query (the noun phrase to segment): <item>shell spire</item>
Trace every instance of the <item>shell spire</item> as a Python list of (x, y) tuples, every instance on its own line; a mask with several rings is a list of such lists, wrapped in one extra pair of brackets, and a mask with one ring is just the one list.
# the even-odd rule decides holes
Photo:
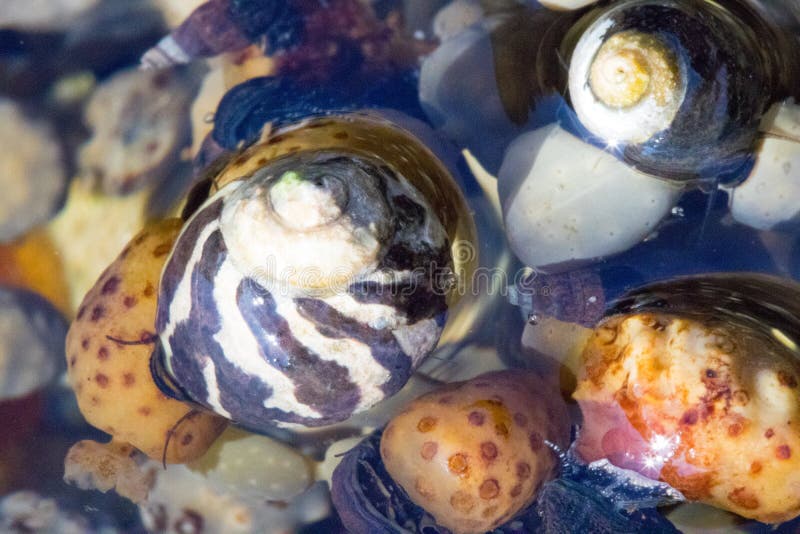
[(464, 231), (462, 199), (444, 164), (406, 130), (370, 115), (346, 115), (334, 118), (317, 118), (279, 131), (240, 154), (216, 175), (208, 199), (187, 221), (162, 274), (156, 326), (163, 350), (155, 364), (166, 390), (177, 389), (199, 404), (248, 428), (263, 429), (282, 423), (316, 426), (338, 422), (397, 392), (424, 358), (434, 350), (442, 332), (452, 295), (448, 283), (460, 265), (450, 246)]
[(195, 58), (213, 56), (225, 52), (243, 49), (249, 45), (249, 40), (231, 18), (229, 12), (230, 0), (210, 0), (200, 6), (182, 23), (172, 32), (160, 40), (157, 45), (146, 52), (141, 59), (141, 67), (147, 69), (160, 69), (191, 62)]
[[(680, 65), (675, 55), (663, 41), (656, 36), (633, 30), (627, 30), (614, 35), (603, 44), (591, 62), (588, 87), (598, 102), (602, 103), (606, 111), (603, 117), (594, 118), (582, 108), (586, 100), (579, 98), (575, 99), (577, 113), (586, 120), (585, 124), (591, 131), (602, 126), (594, 120), (603, 120), (605, 128), (615, 129), (608, 134), (614, 140), (636, 142), (645, 141), (655, 133), (668, 127), (677, 113), (686, 90), (685, 73), (681, 72)], [(639, 121), (612, 121), (614, 114), (623, 109), (640, 111)], [(580, 87), (574, 87), (574, 93), (580, 91)]]

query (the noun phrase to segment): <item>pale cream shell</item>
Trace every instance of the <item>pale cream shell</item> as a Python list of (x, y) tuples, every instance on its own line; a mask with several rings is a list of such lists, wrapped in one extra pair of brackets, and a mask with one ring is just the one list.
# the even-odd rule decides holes
[[(657, 133), (668, 128), (677, 114), (686, 94), (686, 74), (684, 65), (679, 61), (677, 66), (678, 74), (675, 87), (661, 88), (648, 87), (645, 95), (632, 106), (620, 108), (605, 105), (594, 93), (589, 82), (591, 69), (597, 55), (607, 40), (606, 34), (612, 29), (613, 23), (612, 19), (601, 19), (581, 36), (573, 52), (569, 69), (569, 91), (573, 106), (582, 124), (589, 130), (612, 146), (621, 143), (642, 143), (650, 139)], [(651, 68), (656, 69), (664, 65), (652, 65)]]

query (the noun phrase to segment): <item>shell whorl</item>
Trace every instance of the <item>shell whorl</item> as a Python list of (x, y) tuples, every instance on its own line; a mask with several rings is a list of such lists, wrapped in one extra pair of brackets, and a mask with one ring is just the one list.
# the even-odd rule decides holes
[(339, 421), (400, 390), (418, 363), (435, 347), (443, 327), (447, 293), (432, 285), (434, 270), (452, 268), (449, 239), (435, 210), (408, 180), (378, 159), (338, 150), (293, 152), (267, 164), (246, 179), (225, 183), (187, 222), (162, 275), (157, 326), (164, 350), (164, 370), (193, 400), (245, 426), (258, 429), (279, 422), (318, 425)]
[[(266, 286), (273, 287), (279, 284), (294, 292), (313, 291), (335, 293), (350, 281), (369, 274), (377, 265), (385, 251), (383, 245), (397, 230), (392, 207), (381, 190), (390, 180), (390, 176), (381, 176), (385, 171), (360, 158), (352, 159), (336, 152), (323, 151), (288, 156), (261, 170), (235, 190), (226, 201), (221, 217), (221, 230), (234, 261), (241, 272), (253, 273)], [(441, 225), (432, 225), (427, 241), (440, 245), (445, 237)], [(416, 194), (410, 189), (404, 194), (410, 198)], [(417, 199), (426, 210), (431, 209), (421, 199)], [(269, 239), (252, 239), (257, 235), (269, 236)]]
[(667, 45), (654, 36), (635, 31), (625, 31), (614, 35), (602, 45), (592, 63), (590, 75), (590, 85), (597, 98), (610, 107), (625, 108), (633, 106), (648, 96), (652, 96), (656, 103), (663, 107), (677, 100), (676, 94), (681, 78), (677, 59)]
[(591, 131), (612, 143), (622, 142), (639, 143), (646, 141), (658, 132), (668, 128), (679, 111), (687, 90), (685, 67), (668, 43), (656, 35), (635, 30), (625, 30), (604, 38), (611, 27), (610, 20), (591, 29), (579, 41), (570, 66), (570, 91), (575, 109), (581, 122)]

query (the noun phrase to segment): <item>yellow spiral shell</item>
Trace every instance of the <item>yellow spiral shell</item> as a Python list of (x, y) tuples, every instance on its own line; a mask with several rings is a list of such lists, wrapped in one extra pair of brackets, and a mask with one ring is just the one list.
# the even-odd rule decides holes
[(658, 106), (667, 106), (672, 99), (672, 95), (678, 87), (680, 74), (675, 56), (661, 41), (653, 36), (634, 31), (623, 31), (612, 36), (601, 46), (590, 67), (589, 82), (591, 88), (598, 100), (610, 107), (619, 108), (629, 108), (637, 103), (650, 94)]
[(570, 62), (569, 87), (572, 102), (580, 120), (591, 132), (605, 140), (612, 146), (618, 143), (643, 143), (671, 125), (683, 103), (686, 92), (686, 72), (681, 60), (667, 41), (657, 35), (636, 30), (625, 30), (611, 34), (611, 20), (596, 25), (582, 36), (576, 46)]

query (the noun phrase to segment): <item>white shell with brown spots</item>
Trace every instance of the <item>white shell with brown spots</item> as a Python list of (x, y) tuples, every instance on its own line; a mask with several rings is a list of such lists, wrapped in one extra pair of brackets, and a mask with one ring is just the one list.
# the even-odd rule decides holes
[(659, 312), (612, 316), (598, 325), (584, 350), (574, 398), (580, 403), (584, 423), (574, 449), (587, 463), (605, 458), (616, 465), (665, 482), (683, 493), (687, 499), (700, 501), (763, 522), (777, 523), (797, 517), (800, 506), (800, 367), (793, 354), (782, 352), (778, 334), (771, 338), (743, 327), (734, 328), (719, 321), (703, 321)]
[(544, 441), (563, 447), (568, 446), (569, 426), (565, 405), (556, 389), (532, 373), (517, 370), (488, 373), (466, 382), (452, 384), (418, 398), (390, 422), (384, 432), (381, 443), (381, 456), (388, 472), (406, 491), (411, 499), (434, 516), (438, 524), (458, 533), (486, 532), (508, 521), (531, 503), (542, 484), (554, 476), (558, 461), (556, 455)]

